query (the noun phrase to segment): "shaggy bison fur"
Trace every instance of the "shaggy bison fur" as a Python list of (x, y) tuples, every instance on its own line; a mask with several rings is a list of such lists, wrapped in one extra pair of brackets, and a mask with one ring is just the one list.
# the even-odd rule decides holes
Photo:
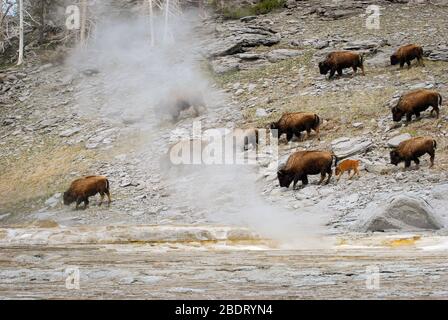
[(421, 111), (424, 111), (430, 107), (432, 107), (431, 113), (432, 115), (435, 110), (437, 119), (439, 116), (439, 108), (442, 104), (442, 97), (437, 91), (425, 89), (419, 89), (410, 92), (402, 96), (399, 100), (396, 106), (392, 108), (393, 121), (399, 122), (405, 114), (407, 122), (411, 121), (414, 114), (419, 119)]
[(400, 68), (404, 68), (403, 67), (406, 62), (408, 66), (408, 68), (410, 68), (412, 60), (417, 59), (418, 63), (423, 66), (424, 66), (423, 57), (423, 51), (422, 47), (414, 44), (409, 44), (399, 48), (394, 54), (390, 57), (391, 65), (395, 65), (400, 64)]
[(431, 163), (430, 168), (434, 165), (435, 154), (435, 150), (437, 147), (437, 143), (433, 138), (429, 137), (416, 137), (404, 141), (400, 143), (396, 149), (390, 152), (390, 158), (392, 164), (397, 165), (401, 162), (405, 161), (405, 168), (409, 168), (413, 160), (417, 166), (420, 164), (419, 157), (423, 156), (426, 153), (430, 155), (430, 161)]
[(72, 182), (68, 190), (64, 192), (63, 199), (65, 205), (69, 205), (74, 202), (76, 202), (76, 210), (83, 201), (84, 203), (84, 209), (88, 207), (89, 202), (88, 198), (97, 194), (98, 193), (102, 196), (99, 205), (100, 207), (106, 194), (108, 198), (108, 202), (110, 205), (111, 199), (109, 189), (109, 182), (107, 178), (103, 176), (88, 176), (83, 178), (78, 179)]
[(364, 57), (360, 54), (348, 51), (337, 51), (329, 53), (325, 60), (319, 63), (320, 74), (325, 75), (330, 72), (329, 78), (331, 79), (337, 71), (339, 76), (342, 76), (344, 68), (352, 68), (355, 74), (360, 67), (363, 75), (365, 75), (364, 67), (363, 65), (364, 61)]
[(287, 141), (289, 142), (295, 134), (299, 139), (302, 131), (306, 131), (308, 137), (313, 129), (316, 132), (318, 140), (320, 140), (320, 125), (321, 121), (319, 116), (314, 113), (297, 112), (295, 113), (287, 113), (283, 114), (281, 118), (276, 122), (270, 123), (270, 130), (277, 130), (277, 138), (280, 138), (282, 134), (286, 134)]
[(336, 164), (336, 158), (333, 153), (325, 151), (299, 151), (294, 153), (288, 158), (287, 163), (276, 173), (281, 187), (289, 187), (292, 181), (293, 183), (293, 190), (300, 179), (303, 186), (308, 185), (308, 175), (312, 175), (321, 174), (320, 185), (324, 180), (327, 174), (329, 176), (325, 184), (329, 184), (332, 174), (332, 169), (333, 159)]

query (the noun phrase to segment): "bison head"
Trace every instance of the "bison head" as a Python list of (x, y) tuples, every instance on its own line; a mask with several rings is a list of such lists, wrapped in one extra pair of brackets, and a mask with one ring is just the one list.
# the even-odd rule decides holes
[(397, 65), (399, 62), (399, 60), (396, 54), (394, 54), (390, 57), (391, 65)]
[(337, 176), (341, 173), (341, 169), (338, 167), (336, 167), (335, 172), (336, 177)]
[(280, 187), (284, 187), (289, 188), (290, 185), (294, 178), (294, 176), (290, 174), (287, 173), (284, 169), (280, 169), (277, 173), (277, 175), (279, 182)]
[(397, 165), (401, 162), (401, 158), (398, 152), (399, 151), (393, 150), (395, 151), (391, 151), (390, 154), (391, 164), (396, 165)]
[(393, 121), (397, 122), (401, 120), (404, 114), (405, 113), (401, 110), (396, 106), (397, 107), (392, 108)]
[(328, 62), (326, 61), (322, 61), (324, 62), (320, 62), (319, 65), (320, 74), (322, 75), (326, 75), (331, 68)]
[(76, 200), (72, 193), (68, 191), (63, 193), (63, 199), (64, 205), (69, 205), (75, 201)]

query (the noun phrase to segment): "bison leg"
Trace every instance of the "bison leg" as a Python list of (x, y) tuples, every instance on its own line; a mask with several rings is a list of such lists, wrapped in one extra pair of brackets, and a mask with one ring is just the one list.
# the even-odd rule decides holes
[(298, 175), (294, 177), (293, 184), (293, 190), (297, 189), (296, 188), (296, 186), (299, 180), (300, 180), (300, 175), (299, 177)]
[(309, 181), (308, 180), (307, 175), (305, 175), (301, 177), (302, 185), (303, 186), (308, 185)]
[(405, 160), (405, 167), (406, 169), (410, 167), (411, 165), (411, 160)]
[(421, 115), (421, 113), (419, 112), (415, 112), (416, 118), (419, 119), (420, 119)]
[(336, 72), (336, 70), (332, 69), (331, 69), (329, 77), (329, 79), (332, 79), (334, 76)]
[(316, 131), (318, 141), (320, 141), (320, 129), (318, 126), (315, 130), (315, 133)]
[(439, 110), (438, 106), (436, 106), (434, 107), (433, 108), (430, 113), (432, 115), (435, 110), (437, 120), (439, 117)]
[(102, 191), (100, 194), (100, 201), (98, 206), (101, 206), (103, 202), (105, 195)]
[(324, 172), (321, 173), (321, 178), (319, 182), (317, 183), (320, 185), (322, 183), (326, 176), (326, 173)]
[(82, 198), (78, 198), (76, 201), (76, 205), (75, 209), (78, 210), (79, 206), (83, 201), (83, 199)]
[(401, 70), (404, 66), (405, 62), (404, 61), (400, 61), (400, 68)]
[(88, 205), (89, 205), (89, 201), (88, 198), (85, 198), (84, 201), (84, 210), (87, 209)]
[(111, 198), (109, 190), (106, 190), (105, 192), (108, 198), (108, 204), (109, 206), (111, 202)]
[(338, 68), (337, 71), (339, 77), (342, 77), (343, 73), (343, 72), (342, 68)]
[(416, 157), (412, 160), (415, 162), (416, 166), (419, 166), (420, 162), (418, 158), (419, 157)]
[(332, 175), (331, 163), (329, 167), (327, 170), (328, 178), (326, 182), (325, 181), (325, 185), (328, 185), (331, 179)]
[(417, 57), (417, 58), (419, 65), (422, 65), (420, 66), (425, 67), (425, 65), (423, 61), (423, 58), (421, 57)]
[(430, 155), (430, 168), (432, 168), (434, 166), (435, 152), (436, 151), (432, 150), (427, 153)]
[(412, 61), (408, 60), (406, 62), (408, 66), (408, 69), (412, 68), (411, 67), (411, 62)]
[(306, 130), (307, 134), (307, 139), (309, 139), (311, 134), (311, 128), (310, 128)]
[(364, 66), (363, 65), (360, 66), (363, 77), (364, 75), (365, 77), (365, 73)]
[(408, 123), (411, 122), (412, 118), (412, 113), (407, 113), (406, 116), (406, 120)]
[(294, 133), (292, 130), (288, 130), (287, 132), (287, 136), (286, 139), (287, 137), (287, 142), (289, 143), (293, 137)]
[(337, 179), (337, 182), (339, 182), (339, 181), (342, 176), (342, 172), (338, 175), (336, 175)]

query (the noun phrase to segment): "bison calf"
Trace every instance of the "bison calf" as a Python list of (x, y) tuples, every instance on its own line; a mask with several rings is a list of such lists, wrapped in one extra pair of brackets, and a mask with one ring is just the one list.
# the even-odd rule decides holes
[(280, 138), (282, 134), (286, 134), (287, 141), (289, 142), (295, 134), (299, 139), (302, 131), (306, 131), (308, 138), (312, 129), (316, 132), (318, 140), (320, 140), (320, 125), (321, 121), (318, 115), (314, 113), (295, 112), (297, 113), (287, 113), (283, 114), (281, 118), (276, 122), (270, 123), (270, 130), (277, 130), (277, 138)]
[(292, 154), (288, 159), (286, 164), (276, 173), (281, 187), (289, 187), (292, 181), (293, 183), (293, 190), (300, 179), (303, 186), (308, 185), (308, 175), (312, 175), (321, 174), (320, 184), (322, 183), (328, 173), (327, 185), (329, 183), (332, 175), (332, 164), (334, 159), (336, 163), (336, 158), (333, 153), (324, 151), (299, 151)]
[(83, 178), (78, 179), (72, 182), (69, 189), (64, 193), (63, 198), (65, 205), (69, 205), (74, 202), (76, 202), (76, 210), (83, 201), (84, 203), (84, 209), (88, 207), (89, 202), (88, 198), (100, 192), (101, 198), (99, 205), (100, 207), (106, 194), (108, 198), (108, 202), (110, 205), (111, 199), (109, 189), (109, 182), (107, 178), (103, 176), (88, 176)]
[[(339, 181), (342, 176), (344, 172), (348, 172), (349, 178), (350, 181), (355, 175), (360, 176), (359, 169), (360, 160), (353, 160), (347, 159), (338, 164), (335, 170), (335, 174), (337, 177), (337, 181)], [(353, 170), (353, 174), (351, 174), (352, 169)]]
[(395, 65), (399, 63), (400, 64), (400, 68), (404, 68), (403, 67), (406, 62), (408, 66), (408, 68), (410, 68), (412, 60), (417, 59), (419, 64), (423, 66), (424, 66), (423, 59), (423, 51), (422, 47), (414, 44), (409, 44), (399, 48), (390, 58), (391, 62), (391, 65)]
[(433, 138), (429, 137), (416, 137), (404, 141), (400, 143), (396, 149), (390, 152), (390, 158), (392, 164), (397, 165), (401, 162), (405, 161), (405, 168), (409, 168), (413, 160), (417, 166), (420, 164), (419, 157), (427, 153), (430, 155), (430, 161), (431, 163), (430, 168), (434, 165), (435, 154), (435, 150), (437, 147), (437, 143)]
[(357, 72), (357, 67), (361, 68), (363, 76), (365, 73), (363, 64), (364, 60), (363, 56), (357, 53), (346, 51), (338, 51), (329, 53), (325, 60), (319, 63), (320, 74), (325, 75), (330, 71), (329, 79), (331, 79), (337, 71), (339, 76), (342, 76), (344, 68), (353, 68), (354, 74)]
[(430, 106), (432, 107), (431, 116), (435, 110), (436, 114), (436, 117), (439, 118), (439, 108), (442, 104), (442, 97), (437, 91), (425, 89), (419, 89), (410, 92), (402, 96), (399, 100), (396, 106), (392, 109), (393, 121), (399, 122), (405, 114), (407, 122), (411, 121), (414, 114), (418, 119), (421, 112), (427, 110)]

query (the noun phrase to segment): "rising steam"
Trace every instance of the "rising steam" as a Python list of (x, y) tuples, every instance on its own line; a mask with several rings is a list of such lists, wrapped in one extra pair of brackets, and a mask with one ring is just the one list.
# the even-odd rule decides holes
[[(178, 88), (200, 90), (207, 96), (213, 95), (208, 82), (201, 72), (195, 30), (198, 20), (196, 13), (190, 12), (171, 21), (169, 26), (172, 37), (165, 37), (164, 22), (163, 17), (156, 17), (154, 21), (155, 35), (155, 46), (151, 46), (148, 29), (148, 19), (141, 15), (116, 18), (105, 15), (99, 23), (86, 48), (77, 50), (70, 59), (69, 65), (78, 72), (89, 69), (98, 70), (99, 83), (89, 86), (87, 78), (84, 89), (79, 96), (79, 110), (95, 115), (101, 112), (111, 119), (124, 122), (132, 120), (152, 128), (157, 126), (156, 109), (159, 101), (165, 97), (169, 92)], [(267, 202), (261, 195), (257, 183), (256, 166), (224, 165), (211, 165), (192, 171), (177, 171), (171, 181), (176, 197), (181, 197), (185, 203), (205, 212), (208, 221), (216, 223), (243, 226), (248, 226), (263, 236), (281, 241), (289, 246), (312, 247), (327, 245), (323, 243), (322, 212), (293, 212)]]

